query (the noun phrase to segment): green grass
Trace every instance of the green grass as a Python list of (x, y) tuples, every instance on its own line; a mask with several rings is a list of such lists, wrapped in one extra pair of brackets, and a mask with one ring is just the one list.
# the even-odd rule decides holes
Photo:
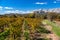
[(59, 26), (52, 22), (47, 20), (43, 21), (45, 22), (49, 25), (52, 26), (52, 32), (53, 30), (56, 34), (56, 35), (60, 36), (60, 26)]
[(0, 34), (0, 40), (4, 40), (9, 34), (9, 30), (7, 30), (1, 33)]

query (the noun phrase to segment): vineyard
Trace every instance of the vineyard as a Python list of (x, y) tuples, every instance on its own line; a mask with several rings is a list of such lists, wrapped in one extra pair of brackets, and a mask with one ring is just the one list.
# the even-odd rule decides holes
[[(60, 21), (60, 14), (53, 13), (41, 14), (36, 13), (32, 13), (30, 14), (17, 14), (11, 15), (13, 14), (6, 15), (8, 14), (4, 15), (1, 15), (0, 18), (0, 40), (53, 40), (55, 36), (54, 37), (54, 33), (58, 36), (60, 36), (60, 30), (59, 32), (60, 27), (57, 28), (57, 27), (54, 21)], [(53, 38), (52, 35), (49, 34), (53, 34)], [(49, 20), (47, 21), (44, 20)], [(52, 31), (51, 29), (52, 27)], [(45, 23), (44, 24), (44, 22), (45, 22)], [(53, 24), (53, 22), (54, 22), (54, 23)], [(50, 26), (49, 27), (49, 25), (50, 25)], [(49, 37), (49, 35), (50, 35), (50, 36)]]
[(11, 17), (13, 18), (5, 17), (6, 18), (2, 17), (4, 18), (0, 18), (0, 40), (50, 40), (50, 38), (47, 38), (46, 35), (50, 33), (50, 31), (44, 28), (44, 26), (41, 21), (43, 20), (39, 18), (29, 18), (19, 17), (15, 18)]

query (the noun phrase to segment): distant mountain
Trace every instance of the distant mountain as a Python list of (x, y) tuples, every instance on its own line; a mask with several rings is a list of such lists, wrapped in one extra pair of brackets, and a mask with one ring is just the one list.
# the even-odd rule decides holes
[[(51, 12), (60, 13), (60, 8), (54, 8), (50, 9), (41, 9), (32, 11), (33, 14), (34, 12), (36, 15), (44, 14), (48, 12)], [(24, 13), (25, 14), (21, 13), (6, 13), (3, 15), (8, 16), (14, 16), (12, 15), (19, 16), (26, 16), (32, 13)], [(37, 13), (38, 13), (39, 14), (37, 14)]]
[(36, 13), (42, 13), (53, 12), (60, 13), (60, 8), (55, 8), (51, 9), (41, 9), (33, 12)]

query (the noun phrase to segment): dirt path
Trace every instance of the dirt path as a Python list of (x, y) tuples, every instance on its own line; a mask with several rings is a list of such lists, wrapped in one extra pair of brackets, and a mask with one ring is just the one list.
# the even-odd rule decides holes
[(25, 24), (25, 20), (24, 19), (22, 26), (22, 31), (21, 40), (25, 40), (24, 33), (25, 29), (24, 31)]
[(59, 40), (59, 37), (53, 32), (52, 32), (52, 28), (49, 24), (48, 26), (44, 21), (43, 23), (46, 29), (51, 31), (52, 33), (48, 34), (47, 37), (47, 38), (51, 38), (53, 40)]
[(52, 40), (59, 40), (58, 36), (54, 33), (53, 34), (49, 34), (50, 38), (52, 38)]
[(60, 21), (55, 21), (55, 22), (59, 27), (60, 25)]

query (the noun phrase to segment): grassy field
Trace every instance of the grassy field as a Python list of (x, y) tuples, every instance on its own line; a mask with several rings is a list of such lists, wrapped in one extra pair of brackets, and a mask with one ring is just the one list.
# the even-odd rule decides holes
[(56, 25), (56, 23), (48, 21), (49, 20), (45, 20), (43, 21), (47, 23), (47, 24), (52, 26), (52, 31), (56, 33), (56, 36), (57, 34), (60, 38), (60, 26)]

